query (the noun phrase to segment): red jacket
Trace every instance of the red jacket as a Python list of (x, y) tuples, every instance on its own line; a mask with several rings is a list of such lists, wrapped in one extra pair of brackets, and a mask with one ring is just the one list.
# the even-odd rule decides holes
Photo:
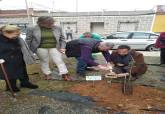
[(158, 48), (165, 48), (165, 32), (162, 32), (158, 38), (155, 44), (155, 47)]

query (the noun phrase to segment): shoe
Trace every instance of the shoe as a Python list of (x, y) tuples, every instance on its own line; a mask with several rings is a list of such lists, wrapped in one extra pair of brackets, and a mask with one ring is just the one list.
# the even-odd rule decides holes
[[(11, 87), (14, 93), (15, 92), (19, 92), (20, 90), (16, 85), (16, 80), (9, 80)], [(9, 87), (6, 83), (6, 91), (10, 91)]]
[(62, 74), (62, 77), (64, 81), (71, 81), (73, 79), (68, 75), (70, 74)]
[(137, 76), (133, 76), (132, 78), (131, 76), (131, 81), (135, 81), (139, 78)]
[(95, 70), (89, 67), (87, 67), (86, 70), (89, 71), (95, 71)]
[(46, 80), (53, 80), (53, 77), (49, 75), (46, 75), (45, 73), (44, 78)]
[(163, 75), (162, 77), (161, 75), (160, 81), (165, 82), (165, 75)]
[(160, 64), (161, 67), (165, 67), (165, 64)]
[[(21, 90), (17, 87), (11, 87), (14, 93), (15, 92), (19, 92)], [(10, 91), (9, 86), (8, 88), (7, 86), (6, 91)]]
[(28, 82), (26, 83), (22, 83), (21, 82), (20, 87), (32, 89), (37, 89), (38, 87), (39, 86), (31, 83), (32, 82)]

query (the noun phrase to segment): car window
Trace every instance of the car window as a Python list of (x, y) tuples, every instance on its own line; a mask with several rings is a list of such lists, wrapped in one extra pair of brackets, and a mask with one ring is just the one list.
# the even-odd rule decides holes
[(132, 37), (132, 39), (149, 39), (149, 33), (134, 33)]
[(127, 39), (130, 33), (115, 33), (117, 34), (113, 34), (107, 37), (107, 39)]
[(150, 39), (157, 39), (158, 37), (158, 35), (152, 34), (150, 34)]

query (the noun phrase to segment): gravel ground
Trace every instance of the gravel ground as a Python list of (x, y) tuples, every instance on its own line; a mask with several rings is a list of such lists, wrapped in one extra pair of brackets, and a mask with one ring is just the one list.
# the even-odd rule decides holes
[[(29, 96), (25, 95), (17, 96), (17, 100), (14, 100), (9, 96), (4, 95), (5, 99), (1, 100), (0, 106), (1, 104), (0, 114), (108, 114), (108, 110), (98, 107), (96, 107), (92, 101), (86, 101), (82, 103), (78, 101), (64, 100), (63, 100), (56, 98), (53, 96), (51, 96), (59, 93), (55, 92), (44, 92), (39, 91), (41, 92), (30, 93), (32, 94)], [(66, 93), (60, 93), (60, 95), (69, 95)], [(8, 107), (4, 106), (8, 103)], [(75, 96), (74, 94), (73, 96)], [(81, 99), (82, 101), (82, 98)]]

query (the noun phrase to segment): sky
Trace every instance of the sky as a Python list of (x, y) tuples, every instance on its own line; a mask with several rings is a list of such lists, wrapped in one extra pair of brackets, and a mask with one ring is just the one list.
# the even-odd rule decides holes
[[(50, 11), (63, 11), (74, 12), (78, 11), (80, 12), (99, 11), (121, 11), (140, 10), (148, 10), (152, 9), (156, 7), (156, 5), (165, 5), (165, 0), (27, 0), (28, 1), (28, 5), (29, 7), (33, 7), (35, 9), (42, 9)], [(10, 9), (25, 9), (26, 7), (25, 2), (26, 0), (1, 0), (0, 3), (0, 8), (1, 10)]]

